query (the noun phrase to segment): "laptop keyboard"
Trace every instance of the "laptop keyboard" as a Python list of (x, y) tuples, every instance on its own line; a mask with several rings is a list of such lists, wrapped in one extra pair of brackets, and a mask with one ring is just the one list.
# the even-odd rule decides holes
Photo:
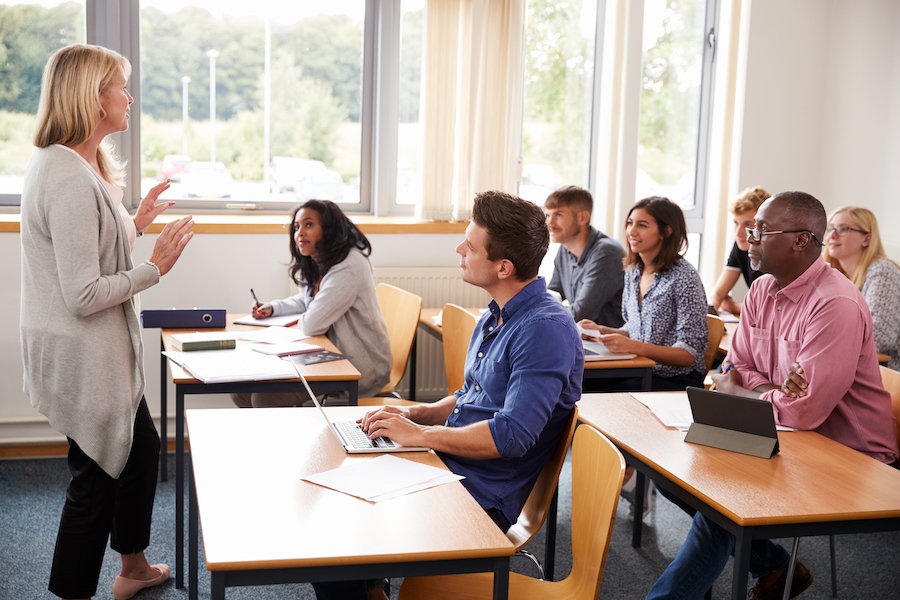
[(360, 449), (383, 448), (387, 449), (399, 447), (391, 440), (381, 436), (372, 440), (365, 434), (357, 423), (353, 421), (334, 421), (333, 424), (338, 430), (348, 445), (355, 449)]

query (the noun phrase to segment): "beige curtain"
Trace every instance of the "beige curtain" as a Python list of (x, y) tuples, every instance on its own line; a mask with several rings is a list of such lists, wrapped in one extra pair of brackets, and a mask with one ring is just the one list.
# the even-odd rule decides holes
[(524, 16), (524, 0), (429, 0), (426, 10), (426, 42), (422, 96), (423, 148), (423, 195), (418, 210), (419, 218), (431, 220), (465, 220), (469, 218), (474, 194), (493, 188), (514, 193), (518, 179), (518, 158), (521, 138)]

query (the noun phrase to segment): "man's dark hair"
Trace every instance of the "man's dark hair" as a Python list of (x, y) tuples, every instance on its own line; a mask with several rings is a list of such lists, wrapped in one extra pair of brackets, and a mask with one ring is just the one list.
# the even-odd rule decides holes
[(784, 215), (791, 229), (806, 229), (815, 235), (815, 247), (819, 248), (824, 240), (824, 234), (827, 223), (827, 216), (824, 207), (820, 201), (810, 194), (800, 191), (786, 191), (774, 195), (772, 199), (784, 204)]
[[(305, 285), (313, 287), (321, 280), (331, 267), (345, 260), (352, 248), (359, 249), (366, 256), (371, 255), (371, 245), (366, 237), (347, 217), (336, 204), (330, 201), (312, 199), (299, 206), (292, 212), (289, 228), (289, 246), (292, 259), (289, 268), (290, 277), (298, 285)], [(297, 214), (305, 208), (314, 210), (320, 215), (322, 230), (322, 238), (316, 246), (317, 259), (302, 255), (297, 247), (294, 237), (297, 225), (295, 221)]]
[[(663, 237), (661, 248), (654, 260), (653, 265), (658, 272), (666, 271), (674, 265), (688, 246), (687, 230), (683, 212), (679, 206), (667, 198), (658, 196), (652, 196), (642, 199), (634, 204), (628, 214), (629, 218), (636, 209), (642, 209), (648, 212), (655, 220)], [(643, 263), (639, 254), (633, 252), (629, 245), (624, 262), (625, 267)]]
[(493, 261), (508, 259), (515, 266), (517, 279), (523, 281), (536, 277), (540, 265), (549, 245), (549, 233), (543, 212), (537, 205), (506, 193), (495, 191), (486, 191), (478, 194), (475, 199), (472, 219), (474, 223), (487, 231), (487, 241), (486, 248), (489, 259)]
[(573, 185), (567, 185), (559, 188), (552, 192), (545, 200), (544, 207), (548, 209), (561, 208), (572, 208), (575, 212), (586, 211), (592, 214), (593, 206), (593, 199), (591, 193), (587, 189)]

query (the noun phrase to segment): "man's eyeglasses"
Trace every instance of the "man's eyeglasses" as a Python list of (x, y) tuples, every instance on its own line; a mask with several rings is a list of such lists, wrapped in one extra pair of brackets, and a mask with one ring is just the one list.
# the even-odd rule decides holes
[(817, 245), (822, 246), (823, 244), (814, 233), (806, 229), (784, 230), (778, 230), (774, 231), (764, 230), (757, 227), (744, 227), (748, 236), (748, 240), (757, 243), (761, 242), (763, 236), (788, 233), (808, 233), (813, 238)]
[(828, 226), (825, 231), (826, 236), (836, 233), (840, 236), (846, 235), (848, 233), (852, 231), (864, 234), (867, 234), (868, 232), (864, 230), (847, 226)]

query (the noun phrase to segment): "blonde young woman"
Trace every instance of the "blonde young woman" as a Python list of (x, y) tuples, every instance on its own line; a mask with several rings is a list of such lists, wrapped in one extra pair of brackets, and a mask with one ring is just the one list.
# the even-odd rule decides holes
[(114, 157), (106, 136), (127, 129), (132, 99), (126, 87), (131, 67), (123, 56), (99, 46), (75, 45), (60, 49), (50, 57), (44, 71), (35, 138), (36, 151), (26, 169), (21, 203), (22, 278), (21, 337), (25, 392), (34, 407), (47, 417), (51, 426), (69, 438), (68, 464), (71, 476), (60, 520), (48, 590), (60, 597), (76, 600), (95, 595), (107, 542), (121, 555), (121, 570), (111, 589), (114, 600), (129, 599), (142, 589), (164, 583), (169, 577), (168, 565), (150, 565), (143, 553), (149, 545), (160, 441), (145, 400), (141, 331), (135, 308), (135, 295), (154, 285), (172, 268), (192, 236), (190, 216), (168, 224), (158, 237), (149, 260), (135, 265), (131, 256), (135, 241), (172, 202), (155, 202), (169, 182), (154, 186), (132, 219), (122, 206), (124, 167)]
[(877, 222), (873, 213), (864, 207), (846, 206), (834, 211), (830, 217), (825, 240), (824, 259), (833, 267), (845, 274), (860, 290), (868, 305), (873, 318), (875, 341), (878, 352), (890, 355), (889, 368), (900, 371), (900, 267), (886, 256), (880, 237)]

